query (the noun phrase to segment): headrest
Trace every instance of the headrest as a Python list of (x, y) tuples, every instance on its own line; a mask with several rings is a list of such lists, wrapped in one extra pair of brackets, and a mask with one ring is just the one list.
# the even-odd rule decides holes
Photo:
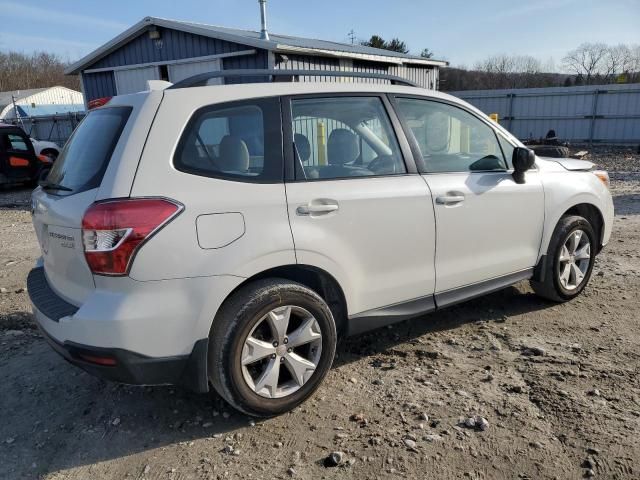
[(227, 171), (245, 172), (248, 170), (250, 162), (250, 155), (246, 144), (243, 140), (236, 136), (231, 135), (227, 135), (223, 137), (219, 146), (219, 159), (218, 161), (222, 170)]
[(355, 161), (359, 155), (359, 145), (357, 136), (349, 130), (341, 128), (333, 130), (329, 136), (327, 148), (328, 162), (331, 165), (340, 165)]
[(308, 139), (305, 135), (298, 133), (294, 135), (295, 148), (296, 147), (300, 159), (303, 163), (308, 161), (311, 155), (311, 147), (310, 143)]

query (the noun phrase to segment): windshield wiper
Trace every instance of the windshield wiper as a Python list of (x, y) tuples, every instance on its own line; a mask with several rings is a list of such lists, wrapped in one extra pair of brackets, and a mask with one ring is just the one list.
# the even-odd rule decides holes
[(74, 190), (70, 188), (59, 184), (48, 182), (40, 182), (39, 184), (43, 189), (48, 190), (55, 190), (66, 191), (70, 192)]

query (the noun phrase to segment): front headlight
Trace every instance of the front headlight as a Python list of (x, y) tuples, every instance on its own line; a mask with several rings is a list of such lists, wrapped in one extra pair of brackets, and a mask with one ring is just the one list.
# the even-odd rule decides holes
[(610, 187), (610, 181), (609, 176), (607, 171), (601, 170), (593, 170), (592, 173), (597, 176), (604, 185), (608, 188)]

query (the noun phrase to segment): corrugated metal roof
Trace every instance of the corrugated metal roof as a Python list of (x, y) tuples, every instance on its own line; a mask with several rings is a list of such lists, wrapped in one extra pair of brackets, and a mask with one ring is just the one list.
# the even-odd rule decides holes
[(39, 88), (35, 89), (29, 89), (0, 92), (0, 111), (8, 105), (12, 103), (14, 97), (17, 102), (19, 100), (41, 92), (46, 90), (49, 88)]
[(242, 30), (200, 23), (174, 20), (152, 17), (146, 17), (135, 25), (69, 67), (64, 72), (68, 74), (75, 74), (91, 65), (101, 58), (110, 53), (137, 36), (143, 31), (153, 25), (243, 44), (271, 51), (285, 52), (289, 51), (301, 53), (305, 51), (328, 54), (334, 53), (340, 56), (348, 56), (354, 58), (362, 58), (394, 60), (398, 63), (409, 63), (438, 66), (447, 66), (448, 62), (409, 55), (382, 49), (353, 44), (348, 44), (323, 40), (269, 33), (269, 40), (262, 39), (259, 31)]

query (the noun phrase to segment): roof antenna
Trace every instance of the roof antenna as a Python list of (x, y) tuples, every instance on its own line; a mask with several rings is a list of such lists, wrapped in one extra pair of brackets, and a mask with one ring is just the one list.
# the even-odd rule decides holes
[(269, 40), (269, 35), (267, 30), (266, 11), (266, 0), (258, 0), (260, 5), (261, 15), (261, 39), (268, 40)]

